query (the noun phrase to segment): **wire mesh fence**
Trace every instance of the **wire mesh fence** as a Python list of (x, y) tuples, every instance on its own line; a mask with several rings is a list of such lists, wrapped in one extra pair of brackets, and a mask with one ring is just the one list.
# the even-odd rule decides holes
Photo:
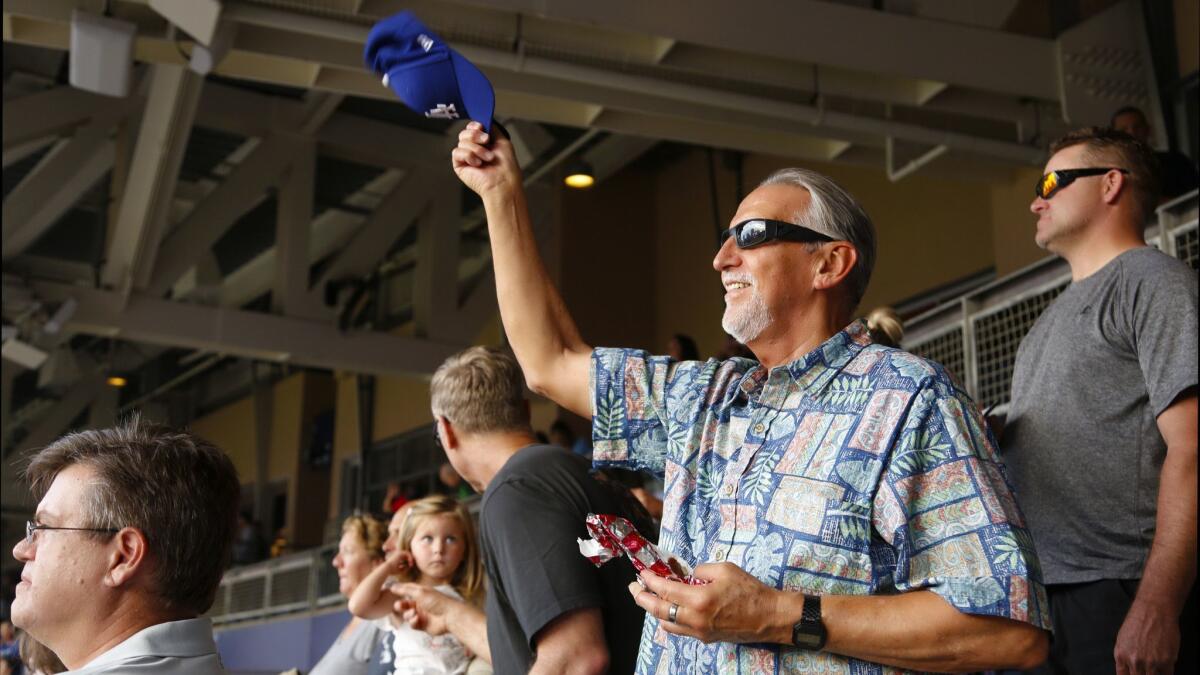
[[(1006, 277), (913, 319), (905, 331), (916, 338), (905, 341), (904, 346), (908, 351), (941, 363), (966, 389), (981, 406), (1004, 406), (1009, 400), (1013, 366), (1019, 344), (1042, 312), (1069, 283), (1069, 270), (1062, 260), (1045, 260)], [(1198, 203), (1197, 192), (1159, 207), (1157, 224), (1148, 235), (1146, 242), (1197, 268), (1200, 255), (1200, 234), (1197, 221)], [(956, 305), (959, 311), (947, 311)]]

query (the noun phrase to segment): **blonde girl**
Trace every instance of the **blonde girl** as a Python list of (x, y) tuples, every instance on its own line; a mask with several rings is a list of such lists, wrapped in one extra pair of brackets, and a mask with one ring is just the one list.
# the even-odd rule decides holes
[(413, 628), (395, 616), (393, 609), (397, 597), (386, 590), (392, 583), (408, 581), (434, 589), (448, 596), (478, 605), (482, 591), (482, 569), (473, 522), (466, 509), (453, 498), (438, 495), (408, 503), (393, 515), (384, 546), (385, 562), (362, 581), (350, 600), (350, 610), (354, 615), (367, 619), (384, 620), (393, 634), (395, 673), (414, 675), (460, 675), (466, 671), (471, 656), (459, 640), (450, 634), (434, 636)]

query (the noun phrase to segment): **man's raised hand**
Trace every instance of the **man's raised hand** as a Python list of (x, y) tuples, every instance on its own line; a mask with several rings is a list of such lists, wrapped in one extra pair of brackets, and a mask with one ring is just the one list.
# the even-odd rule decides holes
[(471, 121), (459, 134), (457, 147), (452, 150), (452, 166), (459, 179), (474, 192), (485, 198), (496, 191), (520, 185), (520, 173), (511, 143), (499, 129), (498, 125), (494, 125), (492, 134), (485, 133), (481, 124)]

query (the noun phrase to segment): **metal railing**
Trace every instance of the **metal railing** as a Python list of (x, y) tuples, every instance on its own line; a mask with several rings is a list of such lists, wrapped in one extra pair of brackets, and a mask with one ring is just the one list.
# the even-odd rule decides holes
[[(1041, 261), (928, 311), (907, 323), (904, 349), (942, 363), (980, 405), (1003, 411), (1009, 400), (1012, 374), (1017, 348), (1039, 315), (1070, 282), (1070, 271), (1064, 260), (1052, 257)], [(1200, 254), (1200, 236), (1197, 219), (1200, 203), (1197, 190), (1160, 206), (1157, 210), (1157, 222), (1147, 229), (1146, 242), (1182, 260), (1197, 270)]]
[(324, 546), (229, 570), (222, 579), (215, 602), (207, 615), (217, 625), (264, 618), (276, 615), (307, 611), (346, 602), (338, 589), (338, 577), (331, 563), (337, 548), (334, 543)]

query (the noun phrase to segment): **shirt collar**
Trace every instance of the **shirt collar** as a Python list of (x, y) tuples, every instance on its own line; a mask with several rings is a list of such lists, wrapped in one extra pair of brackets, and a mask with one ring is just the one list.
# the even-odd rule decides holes
[(803, 356), (767, 371), (763, 366), (759, 365), (747, 371), (738, 384), (739, 393), (753, 401), (765, 384), (778, 381), (787, 374), (792, 382), (799, 384), (806, 392), (814, 394), (821, 390), (866, 347), (873, 344), (865, 321), (858, 319)]
[(153, 655), (167, 657), (196, 657), (217, 653), (212, 630), (211, 620), (207, 618), (196, 618), (156, 624), (143, 629), (91, 661), (83, 668), (88, 669), (119, 663), (126, 659), (139, 656)]

